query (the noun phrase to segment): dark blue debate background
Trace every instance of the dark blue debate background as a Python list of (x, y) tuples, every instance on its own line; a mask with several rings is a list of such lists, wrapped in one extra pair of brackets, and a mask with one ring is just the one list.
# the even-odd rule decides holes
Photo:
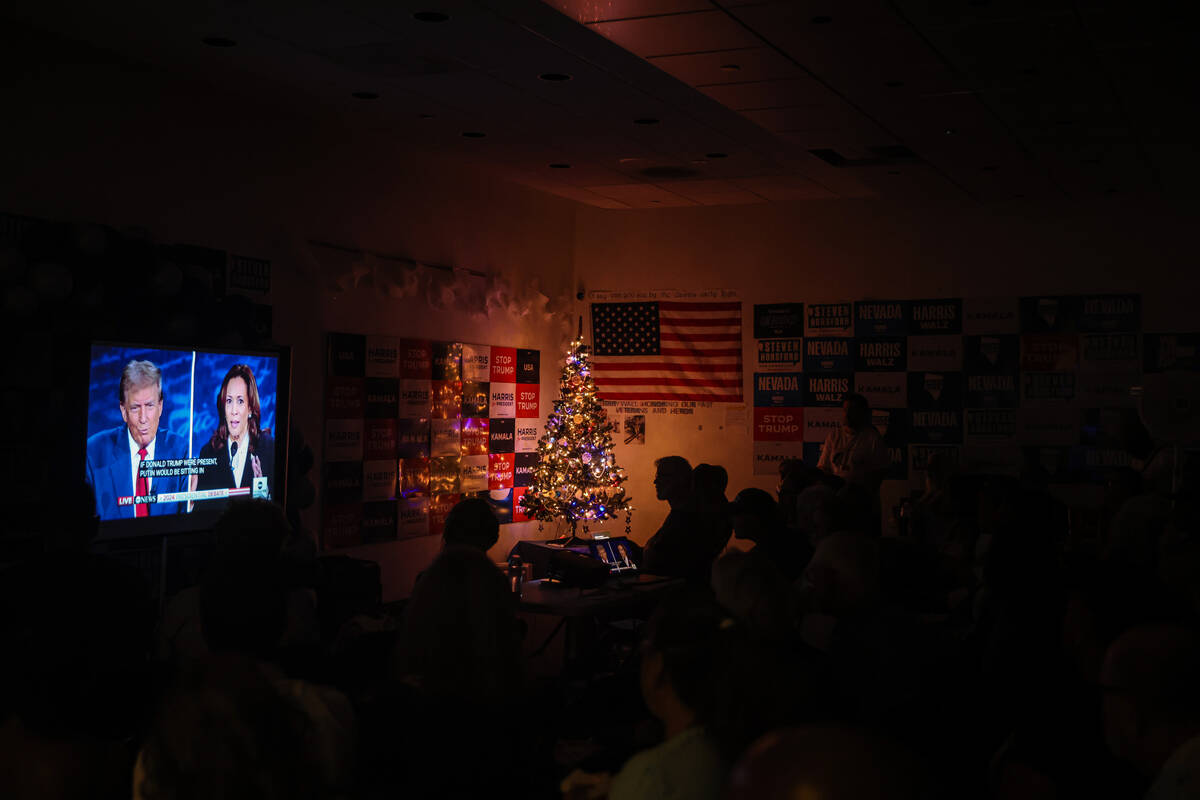
[[(160, 427), (185, 438), (189, 436), (189, 411), (193, 420), (192, 456), (196, 456), (216, 429), (218, 419), (216, 402), (222, 379), (230, 367), (239, 363), (248, 365), (256, 377), (261, 405), (261, 427), (270, 429), (275, 436), (276, 393), (278, 374), (277, 358), (272, 357), (185, 350), (168, 350), (138, 347), (97, 346), (93, 345), (88, 392), (89, 397), (87, 434), (89, 438), (98, 432), (123, 425), (119, 407), (119, 381), (124, 366), (131, 360), (149, 360), (158, 366), (163, 374), (164, 407)], [(193, 352), (195, 356), (195, 397), (191, 403), (191, 377)]]

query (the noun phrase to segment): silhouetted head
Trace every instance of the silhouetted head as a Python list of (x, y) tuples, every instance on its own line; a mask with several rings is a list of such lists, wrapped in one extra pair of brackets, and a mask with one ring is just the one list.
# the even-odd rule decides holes
[(656, 491), (656, 498), (673, 504), (685, 501), (692, 492), (692, 468), (689, 462), (683, 456), (666, 456), (655, 461), (656, 473), (653, 483)]
[(714, 506), (723, 505), (726, 501), (725, 492), (728, 485), (728, 473), (723, 466), (701, 463), (695, 467), (692, 473), (693, 492), (696, 498), (702, 506)]
[(739, 492), (730, 506), (735, 537), (757, 542), (774, 531), (779, 522), (777, 504), (767, 491), (756, 488), (746, 488)]
[(871, 417), (869, 403), (863, 395), (855, 393), (845, 393), (843, 397), (843, 421), (845, 425), (857, 431), (864, 429), (870, 425)]
[(462, 546), (471, 547), (486, 553), (499, 539), (499, 522), (487, 501), (479, 497), (465, 498), (455, 505), (447, 515), (444, 526), (443, 539), (446, 546)]

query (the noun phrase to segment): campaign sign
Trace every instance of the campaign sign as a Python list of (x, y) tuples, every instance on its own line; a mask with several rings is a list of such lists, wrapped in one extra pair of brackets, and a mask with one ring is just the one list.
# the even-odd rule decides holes
[(491, 348), (487, 345), (462, 344), (462, 379), (466, 382), (484, 383), (490, 381), (491, 371), (490, 362)]
[(488, 383), (464, 382), (462, 386), (462, 415), (466, 417), (489, 417), (490, 388)]
[(396, 423), (396, 446), (397, 456), (401, 458), (409, 458), (428, 457), (430, 453), (431, 439), (431, 422), (427, 419), (398, 419)]
[(914, 409), (909, 411), (910, 438), (912, 442), (931, 444), (961, 444), (963, 436), (963, 425), (962, 412), (961, 408), (923, 409)]
[(793, 337), (802, 337), (804, 327), (804, 303), (784, 303), (778, 304), (754, 305), (754, 335), (756, 339)]
[(801, 407), (779, 408), (769, 408), (755, 407), (754, 412), (754, 441), (786, 441), (793, 442), (804, 441), (804, 411)]
[(488, 427), (488, 452), (492, 454), (511, 454), (515, 452), (515, 440), (516, 420), (508, 418), (491, 418)]
[(1086, 295), (1082, 297), (1078, 321), (1078, 329), (1082, 332), (1135, 332), (1141, 330), (1141, 296), (1136, 294), (1116, 294), (1112, 295)]
[(429, 505), (429, 535), (442, 536), (444, 532), (445, 521), (450, 511), (462, 498), (461, 494), (456, 491), (451, 493), (438, 494), (431, 497)]
[(462, 381), (461, 359), (462, 355), (462, 343), (432, 342), (432, 380), (437, 381)]
[(490, 378), (480, 380), (488, 380), (492, 383), (499, 383), (512, 384), (516, 382), (517, 368), (517, 353), (516, 348), (490, 347)]
[(516, 383), (498, 383), (492, 382), (490, 386), (489, 413), (492, 418), (516, 418)]
[(803, 367), (804, 372), (815, 372), (819, 371), (848, 373), (854, 370), (853, 340), (846, 337), (810, 337), (803, 341), (804, 354)]
[(859, 301), (855, 303), (855, 336), (860, 337), (889, 336), (904, 336), (907, 332), (909, 305), (908, 301), (873, 301)]
[(399, 345), (399, 360), (398, 369), (400, 378), (432, 380), (432, 345), (430, 341), (419, 339), (401, 339)]
[(904, 408), (907, 404), (907, 373), (901, 372), (866, 372), (854, 375), (854, 391), (866, 398), (869, 406), (873, 408)]
[(940, 299), (912, 300), (910, 306), (910, 316), (908, 332), (912, 334), (958, 334), (962, 332), (962, 299)]
[(360, 461), (363, 456), (363, 419), (327, 419), (325, 429), (325, 461), (332, 462)]
[(532, 485), (534, 481), (535, 473), (539, 458), (538, 453), (528, 452), (523, 453), (516, 453), (514, 457), (514, 483), (515, 487), (527, 487)]
[(364, 414), (366, 418), (387, 419), (394, 419), (398, 416), (399, 402), (399, 389), (398, 380), (391, 378), (366, 378), (365, 383), (365, 405)]
[(964, 337), (964, 370), (973, 374), (990, 374), (1017, 373), (1020, 367), (1021, 337), (1014, 335), (981, 335)]
[(798, 372), (760, 373), (756, 372), (754, 376), (754, 406), (759, 407), (801, 407), (805, 405), (804, 399), (803, 374)]
[(527, 419), (518, 419), (516, 426), (515, 452), (520, 453), (534, 453), (537, 448), (537, 444), (540, 436), (538, 424), (535, 421)]
[(400, 460), (399, 473), (399, 492), (402, 497), (413, 497), (422, 495), (426, 496), (430, 494), (430, 460), (426, 458), (406, 458)]
[(528, 514), (520, 502), (528, 489), (527, 487), (515, 487), (512, 492), (513, 522), (523, 522), (532, 521), (534, 518)]
[(460, 463), (461, 471), (461, 491), (465, 493), (487, 491), (488, 485), (488, 458), (486, 454), (480, 455), (469, 455), (463, 456)]
[(1020, 316), (1022, 333), (1043, 333), (1076, 332), (1078, 327), (1079, 298), (1071, 296), (1038, 296), (1020, 298)]
[(431, 384), (431, 400), (429, 417), (439, 419), (451, 419), (460, 416), (462, 412), (462, 383), (458, 381), (451, 381), (433, 380)]
[(429, 456), (434, 457), (456, 457), (461, 455), (461, 418), (451, 419), (434, 419), (430, 421), (430, 447)]
[(867, 339), (858, 339), (854, 340), (855, 352), (855, 372), (904, 372), (907, 364), (907, 343), (905, 337), (878, 337)]
[(963, 340), (962, 335), (931, 335), (909, 336), (907, 341), (908, 355), (908, 369), (914, 371), (957, 371), (962, 369), (964, 361)]
[(1074, 447), (1069, 450), (1069, 461), (1072, 479), (1101, 484), (1105, 483), (1116, 470), (1131, 467), (1133, 457), (1126, 451), (1118, 447)]
[(1120, 448), (1122, 444), (1122, 436), (1123, 422), (1126, 412), (1116, 408), (1092, 408), (1083, 411), (1078, 443), (1087, 446), (1105, 448)]
[(757, 345), (757, 367), (764, 370), (785, 369), (795, 369), (801, 365), (803, 357), (802, 338), (790, 338), (788, 339), (774, 339), (758, 340)]
[(329, 462), (324, 465), (324, 502), (333, 505), (341, 505), (362, 502), (363, 480), (363, 466), (361, 461), (356, 462)]
[(511, 489), (514, 485), (515, 455), (510, 453), (488, 455), (488, 480), (489, 490)]
[(854, 329), (853, 304), (849, 302), (842, 303), (808, 303), (805, 310), (805, 318), (804, 337), (841, 337), (853, 335)]
[(489, 454), (489, 420), (485, 418), (462, 418), (461, 423), (461, 454), (474, 456)]
[(417, 379), (407, 378), (399, 380), (399, 397), (398, 416), (405, 418), (429, 418), (432, 407), (432, 381), (428, 379)]
[(1145, 334), (1144, 339), (1144, 372), (1154, 373), (1172, 370), (1192, 371), (1200, 369), (1200, 333), (1175, 333), (1171, 334)]
[(364, 437), (363, 442), (365, 460), (392, 459), (396, 457), (397, 419), (366, 419), (364, 423)]
[(1017, 411), (1013, 409), (969, 409), (965, 410), (966, 426), (965, 438), (968, 443), (1003, 441), (1013, 440), (1017, 432)]
[(785, 460), (792, 459), (800, 459), (804, 457), (804, 449), (807, 445), (798, 441), (755, 441), (753, 447), (753, 475), (777, 475), (780, 463)]
[(429, 459), (430, 479), (430, 492), (433, 497), (459, 492), (461, 485), (461, 455), (451, 457), (437, 457)]
[(843, 423), (844, 411), (839, 407), (809, 407), (804, 410), (804, 441), (820, 444), (824, 442), (829, 434), (837, 431)]
[(871, 422), (886, 443), (898, 443), (907, 441), (909, 434), (909, 411), (905, 409), (893, 408), (871, 408)]
[(365, 375), (366, 348), (366, 337), (361, 335), (337, 333), (330, 333), (328, 337), (328, 349), (327, 354), (328, 364), (327, 375), (360, 378)]
[(395, 502), (383, 501), (385, 502), (364, 503), (362, 511), (362, 544), (373, 544), (377, 542), (394, 542), (398, 532), (396, 528), (396, 506)]
[(361, 419), (364, 415), (365, 391), (363, 378), (358, 378), (331, 376), (327, 379), (325, 410), (327, 419)]
[(397, 519), (397, 538), (404, 539), (429, 535), (429, 514), (430, 498), (426, 496), (414, 496), (400, 500), (396, 505)]
[[(797, 377), (803, 380), (802, 402), (792, 402), (780, 403), (781, 406), (834, 407), (841, 406), (844, 394), (851, 391), (853, 387), (853, 378), (852, 374), (820, 373), (800, 375), (796, 373)], [(796, 398), (789, 392), (788, 399)]]
[(516, 391), (516, 416), (518, 419), (539, 418), (539, 406), (540, 386), (536, 384), (528, 384), (518, 383)]
[(947, 459), (952, 465), (958, 465), (962, 458), (962, 447), (956, 445), (919, 444), (914, 443), (908, 447), (909, 459), (909, 478), (913, 485), (922, 487), (930, 460), (936, 457)]
[(1021, 370), (1047, 372), (1074, 370), (1078, 364), (1079, 342), (1077, 334), (1059, 334), (1025, 335), (1021, 337)]
[(540, 383), (540, 351), (531, 349), (516, 349), (516, 383), (535, 384)]
[(1104, 334), (1085, 334), (1080, 337), (1080, 368), (1085, 371), (1137, 373), (1141, 366), (1141, 352), (1137, 333), (1106, 333)]
[(1087, 371), (1079, 373), (1077, 401), (1080, 406), (1087, 408), (1116, 407), (1137, 407), (1138, 399), (1133, 393), (1133, 387), (1142, 386), (1142, 377), (1140, 372), (1095, 372)]
[(394, 459), (389, 460), (363, 461), (363, 500), (368, 502), (390, 500), (395, 498), (398, 478), (398, 462)]
[(963, 405), (963, 375), (958, 372), (922, 372), (918, 373), (908, 373), (908, 406), (913, 409), (961, 409)]
[(981, 443), (968, 443), (964, 449), (965, 469), (972, 473), (1015, 477), (1019, 476), (1022, 460), (1021, 448), (1017, 444)]
[(365, 374), (367, 378), (389, 378), (394, 379), (399, 377), (400, 340), (394, 337), (384, 336), (367, 336), (366, 341)]
[(1020, 332), (1020, 320), (1018, 299), (1014, 297), (986, 297), (964, 299), (963, 310), (963, 332), (968, 335), (1016, 334)]
[(1019, 405), (1018, 374), (1014, 372), (1007, 374), (967, 374), (965, 378), (966, 384), (966, 406), (970, 408), (988, 409), (1007, 408), (1014, 408)]
[(1022, 390), (1021, 395), (1021, 406), (1026, 407), (1051, 406), (1069, 404), (1076, 400), (1077, 376), (1075, 372), (1026, 372), (1021, 375)]
[(330, 549), (357, 546), (361, 541), (362, 504), (356, 500), (346, 504), (333, 504), (326, 496), (323, 510), (322, 537), (324, 546)]

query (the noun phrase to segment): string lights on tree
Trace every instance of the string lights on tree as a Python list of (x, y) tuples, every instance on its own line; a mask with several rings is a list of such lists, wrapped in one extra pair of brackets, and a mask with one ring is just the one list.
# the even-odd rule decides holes
[(546, 420), (546, 431), (538, 441), (538, 459), (530, 486), (520, 501), (527, 515), (540, 521), (563, 521), (571, 523), (573, 532), (582, 521), (585, 531), (589, 523), (614, 518), (622, 512), (629, 513), (632, 507), (623, 487), (626, 477), (623, 469), (617, 465), (613, 450), (612, 425), (599, 399), (591, 371), (589, 349), (583, 342), (581, 320), (579, 333), (567, 350), (560, 380), (560, 394)]

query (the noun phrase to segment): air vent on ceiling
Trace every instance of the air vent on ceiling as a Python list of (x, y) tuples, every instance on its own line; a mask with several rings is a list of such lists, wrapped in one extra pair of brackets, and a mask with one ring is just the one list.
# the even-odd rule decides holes
[(882, 145), (867, 148), (875, 156), (855, 159), (848, 158), (834, 149), (826, 148), (808, 150), (811, 154), (832, 166), (841, 168), (854, 167), (885, 166), (916, 163), (921, 161), (920, 157), (909, 148), (902, 145)]

